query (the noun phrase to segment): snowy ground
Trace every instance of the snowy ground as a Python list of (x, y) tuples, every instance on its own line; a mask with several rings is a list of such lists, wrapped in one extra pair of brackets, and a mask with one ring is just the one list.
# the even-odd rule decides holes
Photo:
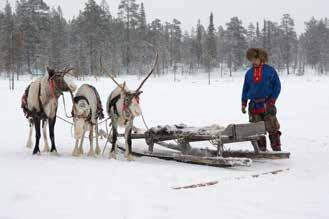
[[(293, 153), (290, 160), (254, 162), (252, 167), (225, 169), (192, 165), (139, 157), (135, 162), (126, 162), (121, 156), (119, 160), (109, 160), (105, 157), (95, 159), (87, 158), (72, 158), (71, 153), (75, 141), (71, 137), (70, 126), (58, 120), (56, 130), (57, 147), (62, 156), (56, 157), (45, 155), (31, 157), (31, 151), (25, 148), (27, 133), (27, 124), (20, 107), (20, 98), (29, 80), (18, 82), (16, 91), (8, 91), (8, 81), (0, 81), (1, 114), (0, 161), (0, 219), (52, 218), (120, 218), (124, 219), (137, 218), (254, 218), (329, 218), (328, 208), (329, 198), (329, 134), (328, 130), (329, 118), (329, 77), (282, 77), (283, 90), (278, 106), (283, 135), (282, 140), (284, 149)], [(162, 78), (151, 78), (145, 86), (141, 102), (145, 117), (150, 126), (180, 123), (196, 126), (202, 126), (214, 124), (226, 125), (230, 123), (241, 123), (247, 121), (246, 116), (240, 113), (240, 97), (242, 77), (219, 79), (208, 87), (206, 77), (190, 78), (185, 79), (180, 75), (181, 82), (172, 83), (172, 77)], [(99, 89), (104, 103), (114, 85), (109, 79), (89, 81)], [(205, 182), (218, 180), (219, 184), (210, 187), (176, 191), (173, 187)], [(287, 168), (291, 169), (283, 173), (252, 178), (250, 175)], [(135, 88), (139, 81), (134, 77), (124, 77), (130, 87)], [(135, 142), (134, 147), (145, 147), (144, 142)], [(244, 143), (233, 148), (251, 147)], [(138, 119), (137, 126), (142, 127), (142, 122)], [(61, 102), (59, 115), (63, 115)], [(239, 181), (235, 177), (244, 177)]]

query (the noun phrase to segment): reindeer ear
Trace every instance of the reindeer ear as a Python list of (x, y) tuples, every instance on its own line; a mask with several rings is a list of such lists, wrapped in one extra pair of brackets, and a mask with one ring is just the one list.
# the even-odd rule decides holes
[(55, 73), (55, 71), (47, 66), (46, 68), (48, 73), (49, 77), (52, 77)]
[(126, 81), (124, 81), (123, 86), (124, 89), (126, 86)]
[(70, 75), (74, 75), (74, 69), (70, 69), (66, 74)]

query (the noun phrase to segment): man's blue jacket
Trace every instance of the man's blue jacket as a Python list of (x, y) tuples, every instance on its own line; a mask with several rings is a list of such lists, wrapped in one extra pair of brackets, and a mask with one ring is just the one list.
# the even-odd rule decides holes
[(242, 106), (246, 106), (249, 99), (251, 104), (252, 102), (252, 106), (254, 113), (261, 113), (265, 112), (266, 104), (269, 103), (274, 104), (280, 94), (281, 90), (281, 83), (278, 74), (274, 68), (264, 63), (261, 70), (261, 80), (257, 81), (255, 78), (255, 68), (253, 67), (248, 70), (245, 76), (242, 95)]

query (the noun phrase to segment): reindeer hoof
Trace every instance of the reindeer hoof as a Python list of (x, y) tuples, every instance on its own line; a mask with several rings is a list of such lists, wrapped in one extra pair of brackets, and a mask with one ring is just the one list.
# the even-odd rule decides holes
[(84, 153), (83, 149), (81, 148), (79, 148), (78, 151), (79, 155), (83, 155)]
[(125, 155), (126, 160), (129, 161), (134, 161), (134, 159), (132, 155), (130, 153), (129, 155)]
[(43, 150), (43, 152), (47, 153), (51, 152), (50, 151), (49, 147), (45, 146)]
[(34, 150), (32, 154), (35, 155), (41, 155), (40, 150), (38, 149), (36, 150)]
[(101, 149), (98, 147), (97, 146), (95, 151), (96, 155), (100, 155), (101, 153)]
[(72, 151), (72, 156), (78, 157), (79, 156), (79, 152), (78, 149), (74, 149), (73, 153)]
[(32, 142), (28, 142), (30, 143), (27, 143), (26, 147), (30, 149), (32, 148)]
[(109, 159), (117, 159), (116, 153), (115, 152), (111, 152), (109, 155)]
[(93, 150), (90, 150), (87, 155), (89, 157), (95, 157), (95, 154)]
[(55, 156), (59, 156), (59, 153), (55, 150), (53, 151), (52, 152), (51, 150), (50, 155)]

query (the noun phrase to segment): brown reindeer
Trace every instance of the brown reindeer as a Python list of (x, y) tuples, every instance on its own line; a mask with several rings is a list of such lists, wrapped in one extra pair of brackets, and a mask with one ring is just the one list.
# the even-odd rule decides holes
[[(48, 74), (42, 77), (37, 79), (30, 84), (26, 90), (22, 98), (22, 107), (26, 117), (29, 119), (30, 125), (29, 139), (27, 145), (28, 147), (31, 143), (31, 138), (33, 126), (35, 127), (35, 131), (36, 133), (35, 137), (36, 139), (34, 148), (33, 155), (40, 153), (39, 145), (39, 141), (41, 136), (40, 131), (40, 122), (43, 121), (43, 129), (44, 137), (46, 140), (46, 130), (45, 128), (48, 121), (49, 125), (49, 132), (51, 143), (51, 147), (50, 152), (56, 154), (57, 152), (55, 141), (54, 129), (56, 121), (56, 116), (58, 105), (58, 98), (65, 92), (70, 92), (73, 97), (72, 91), (73, 93), (76, 89), (76, 86), (73, 81), (71, 81), (65, 76), (72, 73), (73, 69), (65, 69), (61, 71), (57, 71), (53, 69), (47, 68)], [(45, 151), (48, 152), (49, 151), (48, 144), (45, 139)]]

